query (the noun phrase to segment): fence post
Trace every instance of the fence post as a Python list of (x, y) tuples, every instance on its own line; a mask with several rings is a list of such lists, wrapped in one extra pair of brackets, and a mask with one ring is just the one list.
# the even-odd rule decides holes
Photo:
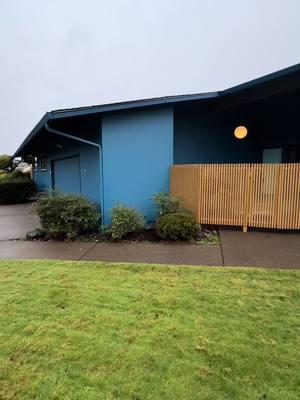
[(246, 190), (244, 210), (243, 230), (244, 233), (246, 233), (248, 229), (249, 218), (250, 210), (251, 191), (252, 183), (252, 164), (247, 164), (246, 177)]

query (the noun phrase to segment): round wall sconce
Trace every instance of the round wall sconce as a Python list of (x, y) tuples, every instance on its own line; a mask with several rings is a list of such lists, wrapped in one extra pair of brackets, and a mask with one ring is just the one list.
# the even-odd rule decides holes
[(243, 139), (247, 136), (248, 132), (247, 128), (246, 127), (241, 125), (241, 126), (236, 127), (234, 131), (234, 136), (238, 139)]

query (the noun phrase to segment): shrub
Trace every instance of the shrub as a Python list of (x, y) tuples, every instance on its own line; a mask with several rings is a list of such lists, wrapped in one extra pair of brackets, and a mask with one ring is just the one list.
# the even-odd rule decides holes
[(155, 194), (152, 198), (153, 201), (160, 215), (177, 212), (179, 211), (182, 205), (183, 201), (180, 197), (173, 196), (173, 195), (167, 192), (160, 192)]
[(23, 173), (22, 171), (16, 170), (18, 171), (8, 172), (4, 171), (4, 173), (1, 172), (1, 169), (0, 172), (0, 179), (13, 180), (27, 179), (31, 179), (30, 173)]
[(8, 174), (4, 171), (2, 170), (0, 170), (0, 180), (8, 179), (7, 178)]
[(159, 237), (163, 239), (169, 239), (176, 240), (180, 239), (185, 240), (190, 240), (194, 238), (198, 235), (200, 228), (192, 214), (182, 211), (184, 212), (177, 212), (173, 213), (165, 214), (159, 217), (156, 223), (156, 231)]
[(83, 196), (70, 194), (61, 194), (56, 192), (52, 192), (45, 197), (39, 198), (37, 210), (40, 217), (42, 227), (48, 236), (53, 239), (63, 240), (66, 239), (75, 239), (81, 234), (97, 231), (99, 228), (99, 221), (100, 215), (96, 205)]
[(0, 181), (0, 204), (12, 204), (23, 203), (28, 201), (32, 199), (36, 192), (36, 186), (34, 181), (30, 179), (14, 179), (14, 180), (6, 178), (2, 178)]
[(6, 176), (8, 177), (6, 178), (11, 179), (30, 179), (31, 177), (30, 178), (30, 173), (27, 172), (25, 173), (19, 170), (16, 170)]
[(1, 154), (0, 157), (0, 169), (8, 169), (12, 167), (12, 157), (9, 155), (5, 154)]
[(145, 220), (142, 214), (135, 209), (131, 207), (123, 205), (118, 204), (111, 209), (111, 226), (110, 231), (113, 239), (120, 239), (126, 235), (126, 234), (131, 233), (137, 232), (142, 229), (145, 225)]

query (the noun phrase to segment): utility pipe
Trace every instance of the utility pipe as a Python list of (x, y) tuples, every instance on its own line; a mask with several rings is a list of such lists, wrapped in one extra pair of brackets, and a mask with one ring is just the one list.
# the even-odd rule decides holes
[(101, 211), (101, 223), (102, 229), (104, 226), (104, 195), (103, 174), (103, 161), (102, 146), (98, 143), (94, 142), (74, 136), (57, 130), (50, 127), (47, 122), (45, 122), (45, 126), (46, 130), (52, 133), (68, 138), (72, 140), (78, 141), (85, 144), (94, 146), (98, 148), (99, 152), (99, 161), (100, 183), (100, 196), (102, 204)]

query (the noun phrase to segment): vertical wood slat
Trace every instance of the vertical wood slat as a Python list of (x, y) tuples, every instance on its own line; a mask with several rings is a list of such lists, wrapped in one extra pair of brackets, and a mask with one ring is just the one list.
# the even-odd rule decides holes
[(284, 229), (300, 229), (300, 163), (293, 164), (205, 164), (175, 165), (171, 167), (170, 185), (172, 193), (183, 198), (185, 207), (193, 212), (199, 223), (223, 225), (244, 226)]

